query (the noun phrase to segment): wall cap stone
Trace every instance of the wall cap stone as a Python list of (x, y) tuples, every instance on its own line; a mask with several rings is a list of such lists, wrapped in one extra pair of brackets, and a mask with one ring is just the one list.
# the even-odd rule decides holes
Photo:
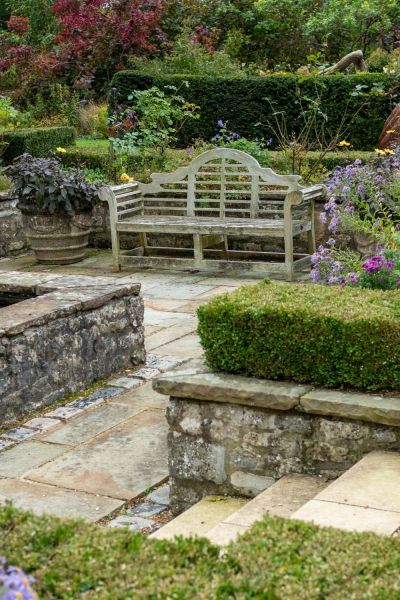
[(312, 389), (311, 387), (288, 382), (274, 382), (266, 380), (222, 373), (214, 373), (201, 361), (192, 361), (188, 365), (165, 374), (153, 381), (153, 388), (159, 393), (179, 398), (234, 404), (280, 410), (289, 410), (298, 405), (300, 397)]
[(400, 427), (400, 397), (390, 397), (363, 393), (313, 388), (309, 386), (288, 382), (268, 380), (216, 372), (212, 372), (203, 361), (194, 360), (153, 380), (153, 388), (158, 392), (178, 399), (235, 404), (281, 411), (294, 410), (311, 414), (355, 420)]
[(0, 292), (14, 291), (20, 293), (37, 294), (34, 297), (0, 309), (0, 335), (11, 336), (18, 334), (30, 327), (42, 325), (58, 318), (67, 316), (80, 311), (92, 310), (102, 306), (111, 300), (127, 296), (138, 296), (141, 287), (139, 283), (126, 284), (120, 284), (116, 278), (52, 275), (12, 272), (0, 273)]

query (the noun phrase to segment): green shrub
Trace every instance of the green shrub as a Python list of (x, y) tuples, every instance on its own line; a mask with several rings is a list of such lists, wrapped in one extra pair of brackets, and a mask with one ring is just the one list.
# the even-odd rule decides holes
[[(216, 120), (221, 119), (227, 121), (229, 128), (249, 139), (274, 136), (269, 123), (274, 123), (274, 110), (284, 113), (288, 124), (292, 125), (295, 133), (300, 126), (299, 113), (299, 97), (303, 98), (304, 104), (315, 98), (320, 98), (322, 111), (327, 117), (326, 130), (335, 133), (340, 129), (344, 130), (343, 134), (355, 149), (367, 150), (375, 148), (385, 120), (391, 111), (393, 103), (392, 93), (399, 88), (399, 77), (383, 74), (334, 75), (325, 77), (286, 75), (274, 75), (263, 77), (233, 78), (178, 75), (165, 77), (145, 75), (135, 71), (121, 71), (114, 76), (111, 87), (116, 89), (110, 96), (110, 111), (112, 112), (117, 104), (128, 104), (127, 98), (132, 92), (156, 86), (160, 88), (170, 85), (176, 86), (187, 101), (200, 106), (200, 119), (185, 126), (180, 132), (178, 144), (183, 147), (198, 139), (210, 140), (216, 131)], [(188, 80), (189, 86), (181, 85)], [(387, 95), (380, 90), (390, 91)]]
[(400, 389), (400, 298), (398, 293), (303, 284), (293, 285), (264, 281), (254, 286), (246, 286), (234, 293), (218, 297), (198, 309), (199, 333), (208, 364), (216, 370), (271, 379), (292, 379), (296, 381), (327, 387), (349, 387), (368, 390)]
[(153, 540), (127, 530), (105, 528), (84, 521), (62, 520), (49, 516), (37, 516), (6, 506), (0, 508), (0, 552), (11, 564), (20, 565), (36, 579), (34, 586), (39, 598), (101, 600), (153, 599), (247, 600), (344, 600), (399, 600), (398, 564), (400, 559), (398, 538), (375, 535), (371, 533), (352, 533), (286, 519), (266, 517), (222, 553), (207, 540), (201, 538), (165, 540)]
[(74, 144), (76, 136), (76, 130), (72, 127), (44, 127), (42, 128), (18, 129), (12, 131), (0, 130), (0, 140), (6, 143), (7, 145), (3, 155), (4, 162), (10, 162), (15, 158), (24, 153), (28, 153), (36, 157), (46, 157), (51, 151), (55, 151), (57, 147), (65, 147)]

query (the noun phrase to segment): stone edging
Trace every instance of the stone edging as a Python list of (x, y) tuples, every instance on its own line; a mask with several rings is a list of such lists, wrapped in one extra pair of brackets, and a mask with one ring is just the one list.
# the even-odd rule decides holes
[(153, 387), (157, 392), (180, 399), (215, 402), (286, 411), (293, 410), (307, 413), (369, 422), (400, 427), (400, 398), (336, 390), (330, 390), (288, 382), (278, 382), (243, 376), (211, 372), (202, 361), (193, 361), (187, 365), (154, 379)]
[(85, 411), (96, 407), (121, 394), (139, 387), (166, 370), (181, 364), (186, 360), (172, 356), (160, 356), (153, 354), (147, 354), (146, 363), (143, 367), (124, 370), (123, 377), (110, 377), (104, 386), (87, 396), (81, 396), (71, 402), (43, 412), (40, 416), (33, 418), (19, 426), (0, 434), (0, 452), (21, 442), (32, 439), (38, 435), (72, 418), (80, 415)]
[(0, 314), (0, 335), (11, 336), (19, 334), (28, 327), (42, 325), (60, 317), (64, 317), (77, 312), (98, 308), (113, 299), (125, 296), (137, 296), (140, 291), (140, 284), (136, 283), (128, 284), (120, 284), (116, 278), (53, 275), (13, 272), (2, 272), (0, 276), (0, 292), (15, 291), (19, 293), (35, 294), (35, 297), (1, 309)]

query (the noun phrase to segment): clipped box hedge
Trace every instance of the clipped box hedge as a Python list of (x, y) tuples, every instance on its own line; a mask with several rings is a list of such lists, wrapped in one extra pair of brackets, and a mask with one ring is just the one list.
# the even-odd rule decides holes
[[(136, 71), (128, 70), (115, 73), (111, 86), (114, 90), (110, 95), (110, 107), (111, 113), (117, 104), (129, 104), (128, 96), (134, 91), (146, 89), (154, 85), (161, 88), (171, 85), (177, 87), (186, 100), (200, 106), (200, 120), (190, 120), (179, 133), (178, 145), (184, 147), (191, 144), (197, 139), (210, 140), (216, 132), (216, 119), (227, 119), (229, 129), (237, 131), (240, 135), (252, 139), (259, 137), (269, 138), (274, 135), (268, 123), (274, 121), (273, 110), (285, 113), (289, 124), (297, 133), (302, 126), (299, 120), (300, 106), (298, 102), (299, 93), (303, 98), (317, 98), (317, 89), (322, 102), (322, 110), (327, 116), (327, 131), (337, 132), (344, 117), (343, 135), (352, 144), (354, 149), (367, 150), (375, 148), (384, 123), (395, 103), (390, 92), (398, 87), (399, 81), (398, 76), (380, 73), (366, 73), (354, 75), (302, 76), (292, 74), (236, 78), (181, 75), (167, 76), (149, 76)], [(351, 95), (357, 91), (357, 86), (365, 86), (360, 89), (366, 93), (373, 91), (371, 95)], [(379, 93), (380, 88), (390, 93)], [(186, 88), (185, 81), (190, 84)]]
[(59, 147), (64, 147), (74, 145), (76, 138), (76, 131), (74, 127), (64, 126), (60, 127), (48, 127), (10, 130), (0, 130), (0, 141), (4, 141), (7, 144), (2, 157), (6, 163), (13, 162), (11, 161), (25, 152), (37, 157), (45, 157), (52, 151)]
[(320, 386), (355, 388), (361, 390), (387, 390), (400, 389), (400, 294), (396, 291), (391, 292), (302, 284), (291, 285), (264, 281), (256, 285), (243, 287), (236, 292), (218, 297), (198, 309), (200, 339), (209, 365), (216, 370), (270, 379), (288, 379)]

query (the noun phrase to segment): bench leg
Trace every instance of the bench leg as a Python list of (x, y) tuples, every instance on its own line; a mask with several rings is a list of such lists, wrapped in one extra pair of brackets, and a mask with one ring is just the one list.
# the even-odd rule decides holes
[(143, 254), (144, 256), (148, 256), (148, 251), (147, 234), (145, 233), (139, 233), (140, 245), (142, 246), (143, 250)]
[(121, 270), (120, 259), (120, 242), (119, 233), (115, 227), (111, 227), (112, 255), (113, 253), (113, 270), (118, 272)]
[(285, 256), (285, 263), (287, 275), (287, 281), (293, 281), (294, 277), (294, 271), (293, 248), (293, 237), (292, 232), (287, 227), (285, 230), (284, 242)]
[(307, 238), (308, 250), (309, 254), (314, 254), (316, 251), (316, 245), (315, 232), (313, 226), (311, 230), (307, 232)]
[(203, 260), (203, 247), (201, 235), (198, 234), (194, 234), (193, 236), (194, 256), (194, 260), (196, 267), (201, 267)]

